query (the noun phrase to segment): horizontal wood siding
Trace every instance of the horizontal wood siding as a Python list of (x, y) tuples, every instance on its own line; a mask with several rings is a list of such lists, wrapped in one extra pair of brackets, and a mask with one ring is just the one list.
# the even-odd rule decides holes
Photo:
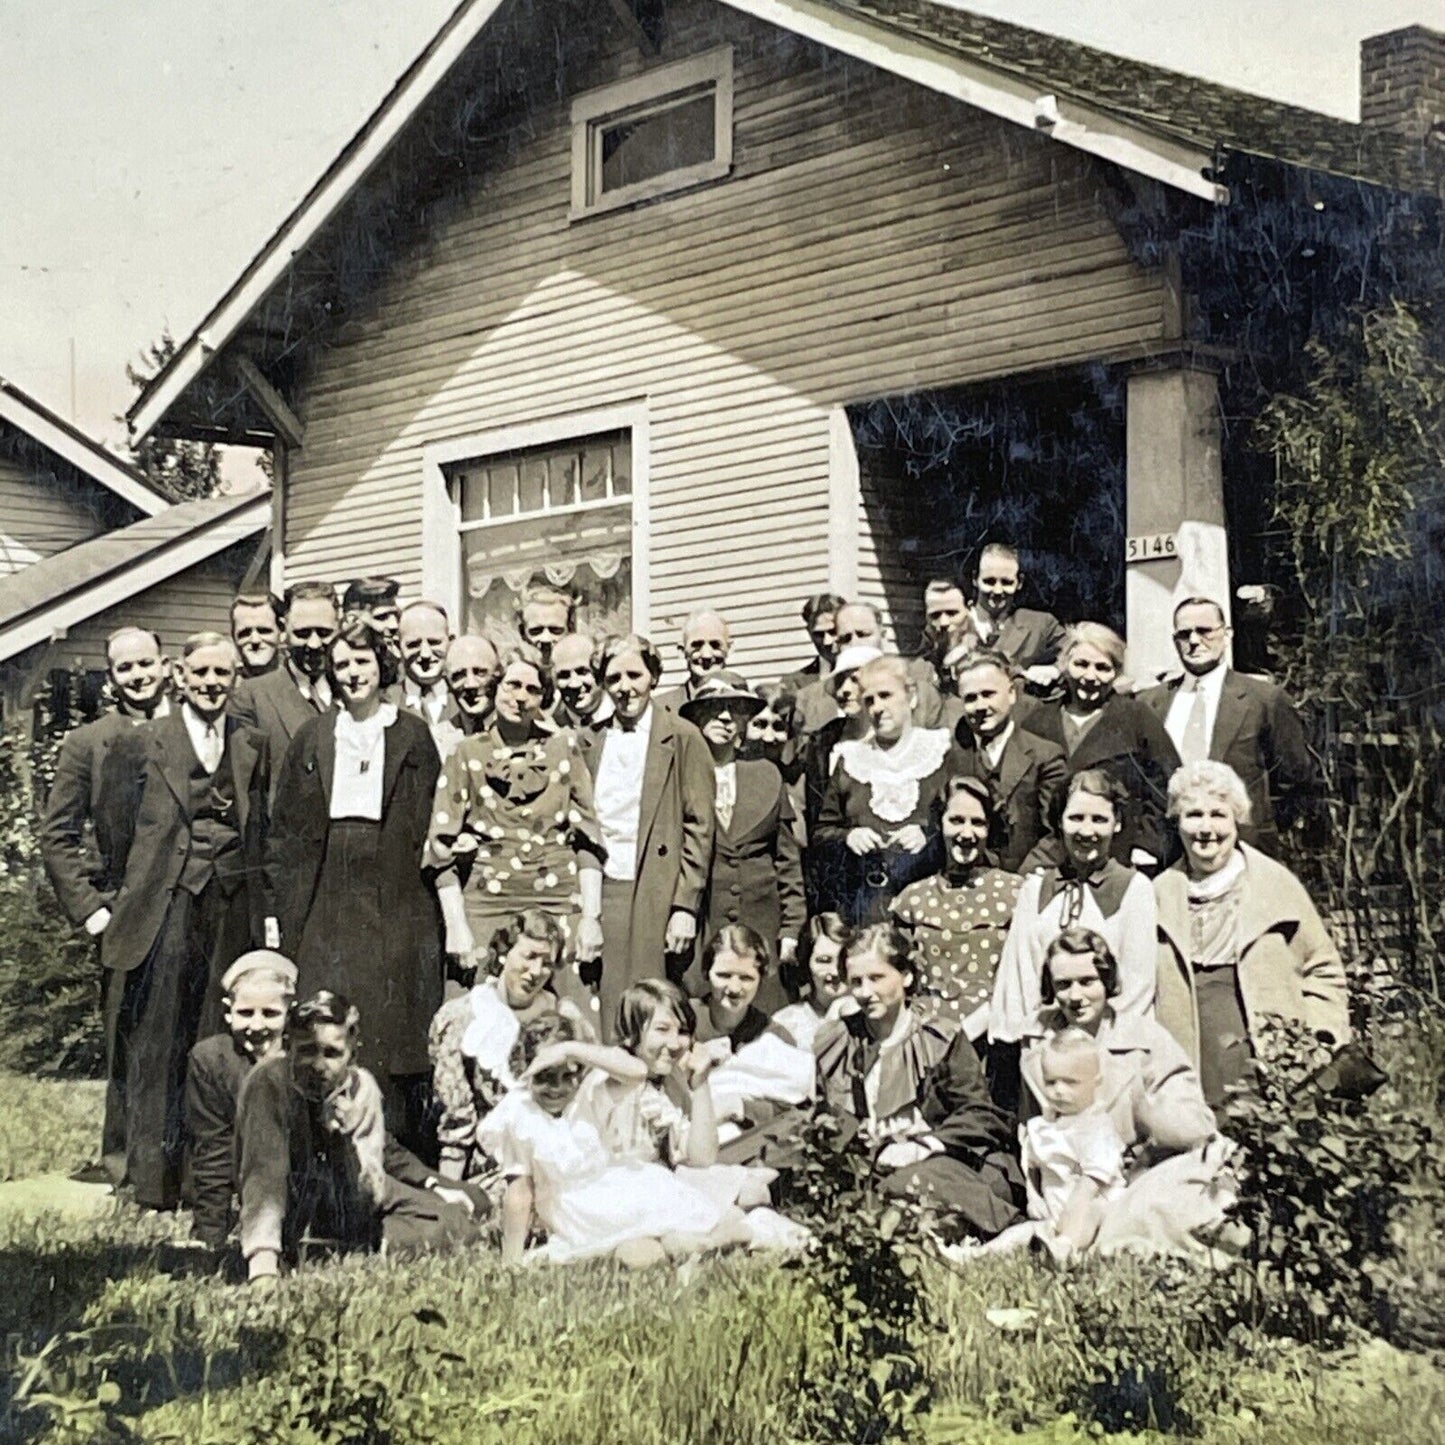
[(21, 464), (0, 457), (0, 576), (6, 576), (100, 533), (106, 526), (103, 508), (92, 497), (52, 473), (36, 471)]
[[(1161, 335), (1161, 287), (1131, 262), (1106, 212), (1102, 168), (1075, 152), (709, 4), (671, 9), (665, 60), (725, 41), (735, 45), (735, 169), (729, 180), (647, 206), (569, 224), (570, 131), (566, 104), (541, 98), (508, 150), (515, 157), (391, 274), (338, 332), (303, 382), (306, 447), (293, 457), (285, 526), (288, 578), (390, 572), (420, 589), (422, 448), (475, 433), (646, 399), (650, 422), (650, 632), (675, 664), (678, 625), (694, 605), (719, 604), (734, 624), (736, 665), (760, 679), (809, 654), (797, 620), (798, 599), (828, 582), (830, 408), (841, 403), (1067, 363)], [(880, 602), (908, 582), (897, 559), (864, 529), (859, 590)], [(618, 51), (589, 86), (638, 71), (638, 55)]]
[(105, 667), (105, 639), (122, 625), (136, 624), (158, 632), (168, 656), (178, 659), (184, 639), (201, 630), (229, 631), (229, 606), (257, 546), (254, 538), (222, 552), (136, 595), (132, 600), (98, 614), (70, 630), (65, 638), (51, 644), (37, 671), (41, 674), (53, 668), (82, 667), (93, 670)]

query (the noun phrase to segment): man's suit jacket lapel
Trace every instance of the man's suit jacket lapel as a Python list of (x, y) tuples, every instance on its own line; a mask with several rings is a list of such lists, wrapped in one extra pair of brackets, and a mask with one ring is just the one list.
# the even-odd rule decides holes
[(257, 748), (247, 732), (235, 718), (227, 716), (224, 721), (226, 755), (229, 759), (234, 783), (239, 830), (244, 833), (250, 812), (250, 790), (258, 758)]
[(677, 734), (670, 715), (653, 706), (651, 733), (645, 759), (640, 805), (638, 838), (639, 852), (646, 846), (669, 774), (675, 762)]
[(1218, 761), (1224, 757), (1248, 719), (1250, 700), (1247, 688), (1241, 684), (1240, 677), (1231, 670), (1226, 672), (1209, 746), (1209, 757)]
[(188, 811), (190, 771), (197, 761), (179, 706), (156, 729), (149, 741), (151, 753), (183, 816)]
[(997, 794), (1001, 802), (1007, 800), (1025, 777), (1033, 760), (1033, 755), (1026, 740), (1026, 736), (1016, 725), (1014, 733), (1005, 746), (999, 762), (997, 781)]

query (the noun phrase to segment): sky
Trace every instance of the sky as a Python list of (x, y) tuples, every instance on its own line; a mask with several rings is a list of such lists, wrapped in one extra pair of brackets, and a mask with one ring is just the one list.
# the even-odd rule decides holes
[[(0, 0), (0, 197), (0, 374), (112, 444), (125, 436), (119, 417), (134, 396), (124, 372), (167, 327), (179, 340), (190, 333), (452, 11), (454, 0), (66, 0)], [(969, 0), (959, 6), (1265, 95), (1353, 119), (1358, 117), (1358, 49), (1362, 37), (1417, 22), (1445, 29), (1445, 0), (1072, 0)]]

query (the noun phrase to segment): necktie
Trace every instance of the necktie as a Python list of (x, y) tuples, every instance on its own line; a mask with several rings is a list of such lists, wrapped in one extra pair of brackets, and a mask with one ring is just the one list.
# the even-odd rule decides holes
[(1180, 747), (1181, 760), (1186, 764), (1204, 761), (1208, 759), (1209, 745), (1206, 723), (1206, 703), (1202, 687), (1196, 679), (1191, 679), (1193, 696)]
[(223, 745), (218, 726), (215, 722), (207, 725), (204, 735), (204, 749), (201, 762), (208, 773), (213, 773), (220, 767)]

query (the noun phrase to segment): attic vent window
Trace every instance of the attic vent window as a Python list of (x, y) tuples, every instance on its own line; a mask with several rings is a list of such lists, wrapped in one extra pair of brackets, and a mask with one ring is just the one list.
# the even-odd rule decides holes
[(594, 215), (719, 179), (730, 172), (732, 157), (732, 49), (723, 46), (695, 58), (655, 68), (633, 78), (576, 97), (572, 107), (573, 142), (572, 219)]

